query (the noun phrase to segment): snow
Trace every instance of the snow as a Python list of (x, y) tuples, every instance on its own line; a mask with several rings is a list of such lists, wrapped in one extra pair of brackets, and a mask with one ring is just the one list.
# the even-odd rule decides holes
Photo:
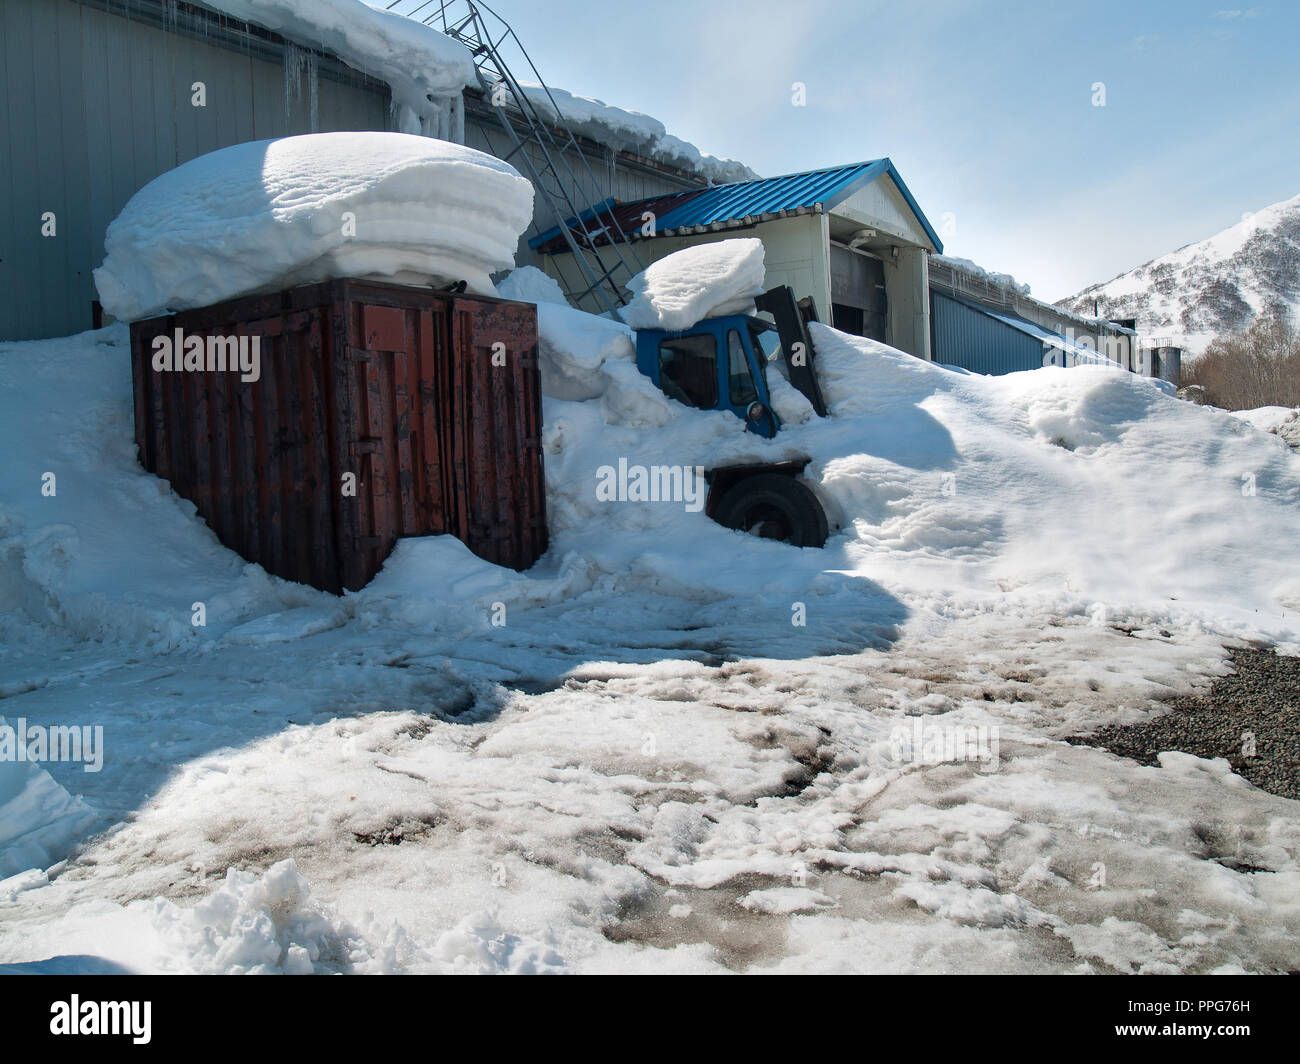
[[(63, 857), (97, 820), (99, 816), (82, 799), (69, 793), (38, 763), (0, 758), (0, 900), (11, 892), (31, 888), (31, 878), (20, 884), (14, 880), (30, 870), (47, 868)], [(17, 729), (0, 716), (0, 728)]]
[(736, 238), (692, 246), (659, 259), (625, 284), (633, 299), (619, 311), (623, 321), (633, 329), (683, 330), (709, 317), (754, 313), (754, 297), (764, 293), (764, 245), (758, 238)]
[[(230, 868), (211, 892), (193, 906), (182, 907), (165, 898), (131, 902), (124, 907), (89, 904), (74, 909), (49, 943), (52, 949), (78, 949), (82, 934), (110, 947), (119, 960), (104, 966), (109, 970), (143, 970), (171, 974), (383, 974), (412, 971), (430, 974), (535, 974), (560, 970), (554, 952), (501, 930), (487, 911), (468, 916), (424, 949), (409, 940), (400, 927), (367, 913), (355, 924), (313, 898), (311, 888), (291, 859), (277, 862), (260, 875)], [(24, 965), (0, 965), (0, 973), (17, 970), (33, 974), (67, 971), (69, 958), (81, 961), (70, 970), (86, 972), (86, 958), (66, 955)]]
[[(1226, 670), (1224, 643), (1260, 641), (1300, 651), (1300, 578), (1288, 553), (1257, 546), (1294, 540), (1300, 456), (1228, 414), (1179, 401), (1137, 376), (1089, 366), (988, 377), (958, 374), (820, 325), (811, 330), (831, 418), (791, 419), (771, 441), (746, 433), (737, 417), (672, 404), (637, 373), (627, 326), (546, 302), (540, 305), (550, 552), (526, 574), (490, 566), (449, 537), (403, 540), (370, 586), (340, 599), (272, 578), (219, 545), (187, 504), (135, 464), (126, 328), (0, 347), (0, 446), (9, 457), (0, 520), (0, 688), (10, 720), (104, 724), (108, 752), (100, 774), (53, 762), (41, 771), (100, 818), (0, 884), (0, 963), (48, 971), (729, 971), (1276, 972), (1300, 967), (1300, 834), (1293, 803), (1252, 788), (1219, 761), (1167, 753), (1151, 768), (1061, 739), (1107, 722), (1142, 720)], [(825, 550), (791, 548), (726, 530), (679, 504), (599, 503), (597, 468), (612, 461), (714, 465), (802, 456), (836, 526)], [(917, 720), (934, 729), (997, 729), (997, 762), (906, 758), (895, 738)], [(193, 601), (208, 603), (207, 627), (190, 626)], [(58, 474), (57, 495), (41, 495), (43, 472)]]
[(1216, 336), (1237, 332), (1257, 316), (1279, 310), (1293, 318), (1300, 312), (1300, 290), (1296, 282), (1296, 264), (1300, 259), (1300, 199), (1298, 195), (1253, 212), (1214, 235), (1147, 262), (1108, 281), (1087, 288), (1060, 303), (1080, 311), (1091, 311), (1095, 301), (1108, 317), (1137, 318), (1140, 333), (1163, 344), (1183, 348), (1185, 358), (1201, 355)]
[(538, 303), (540, 363), (543, 393), (550, 397), (566, 400), (583, 400), (595, 398), (608, 389), (608, 377), (598, 372), (603, 365), (626, 367), (635, 357), (635, 339), (632, 330), (620, 322), (550, 303)]
[(585, 136), (618, 151), (626, 151), (652, 158), (701, 175), (712, 183), (725, 183), (757, 179), (758, 175), (742, 163), (701, 152), (695, 145), (669, 134), (659, 120), (640, 112), (625, 110), (596, 99), (573, 94), (562, 89), (524, 82), (520, 87), (540, 116), (546, 121), (561, 121), (575, 134)]
[(567, 307), (568, 303), (558, 283), (535, 266), (524, 266), (513, 270), (497, 283), (498, 294), (504, 298), (519, 301), (539, 304), (548, 303)]
[(478, 86), (477, 75), (469, 52), (464, 46), (419, 21), (366, 5), (362, 0), (200, 0), (205, 6), (246, 22), (254, 23), (300, 44), (327, 49), (349, 65), (390, 84), (394, 101), (422, 115), (429, 113), (431, 98), (458, 95), (464, 87)]
[(336, 132), (238, 144), (193, 159), (151, 181), (133, 195), (106, 232), (106, 259), (93, 275), (104, 309), (119, 320), (134, 320), (162, 313), (210, 305), (239, 296), (350, 275), (429, 285), (464, 279), (475, 293), (495, 294), (489, 274), (513, 266), (518, 237), (531, 222), (532, 186), (506, 163), (473, 149), (425, 137), (384, 132)]
[(996, 286), (1015, 291), (1025, 296), (1030, 295), (1030, 285), (1018, 283), (1013, 275), (986, 270), (972, 260), (952, 256), (934, 255), (929, 259), (932, 263), (948, 267), (955, 271), (969, 275)]
[[(432, 118), (441, 101), (479, 83), (470, 52), (460, 43), (413, 18), (369, 6), (360, 0), (202, 0), (205, 6), (278, 33), (300, 45), (318, 47), (331, 52), (352, 67), (388, 83), (395, 103), (421, 116)], [(743, 163), (707, 154), (690, 143), (668, 133), (661, 122), (640, 112), (628, 111), (591, 98), (531, 83), (521, 83), (522, 89), (544, 120), (562, 119), (572, 130), (618, 150), (630, 151), (698, 174), (713, 183), (750, 180), (758, 176)]]
[(741, 907), (756, 912), (782, 915), (812, 911), (822, 908), (835, 906), (834, 900), (821, 892), (798, 887), (777, 887), (751, 891), (737, 902)]
[(1230, 415), (1250, 424), (1259, 431), (1274, 433), (1284, 425), (1300, 417), (1300, 410), (1294, 407), (1276, 406), (1266, 406), (1250, 410), (1229, 411)]

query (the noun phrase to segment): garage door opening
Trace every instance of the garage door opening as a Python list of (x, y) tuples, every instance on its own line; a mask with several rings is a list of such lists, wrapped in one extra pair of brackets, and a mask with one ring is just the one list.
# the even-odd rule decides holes
[(833, 327), (844, 332), (886, 342), (887, 304), (883, 261), (863, 252), (832, 244), (830, 248), (832, 320)]

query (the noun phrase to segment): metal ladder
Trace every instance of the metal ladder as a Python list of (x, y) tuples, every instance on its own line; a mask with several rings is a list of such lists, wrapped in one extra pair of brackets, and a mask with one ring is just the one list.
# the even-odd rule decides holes
[[(630, 239), (610, 210), (602, 219), (599, 209), (590, 220), (582, 218), (589, 205), (574, 200), (580, 193), (580, 178), (593, 190), (600, 187), (578, 141), (563, 119), (563, 113), (512, 28), (480, 0), (391, 0), (387, 9), (418, 19), (465, 45), (472, 55), (480, 86), (511, 142), (510, 150), (499, 157), (524, 170), (572, 255), (582, 279), (566, 295), (575, 305), (590, 296), (609, 314), (628, 301), (621, 284), (642, 270)], [(502, 53), (503, 45), (517, 49), (534, 84), (540, 86), (559, 121), (545, 119), (510, 70)], [(607, 266), (593, 242), (598, 235), (606, 237), (613, 256)], [(509, 106), (505, 106), (500, 96), (507, 95)], [(537, 235), (543, 230), (534, 222)]]

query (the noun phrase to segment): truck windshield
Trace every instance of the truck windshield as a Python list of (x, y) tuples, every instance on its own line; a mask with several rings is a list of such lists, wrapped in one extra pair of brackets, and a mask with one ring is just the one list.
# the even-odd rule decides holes
[(669, 396), (687, 405), (705, 409), (714, 409), (717, 401), (717, 365), (716, 342), (713, 333), (703, 333), (662, 340), (659, 347), (660, 388)]

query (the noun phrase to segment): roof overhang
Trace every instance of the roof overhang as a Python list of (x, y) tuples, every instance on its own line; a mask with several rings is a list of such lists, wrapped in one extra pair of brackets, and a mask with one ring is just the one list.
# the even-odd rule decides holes
[[(582, 244), (604, 244), (615, 225), (632, 240), (714, 233), (744, 229), (785, 218), (837, 213), (837, 208), (852, 221), (860, 213), (863, 227), (874, 223), (901, 240), (940, 253), (943, 245), (890, 160), (884, 159), (828, 169), (697, 189), (626, 203), (605, 200), (566, 222), (569, 236)], [(865, 213), (857, 211), (853, 201), (877, 182), (886, 181), (891, 209)], [(564, 253), (570, 249), (564, 229), (557, 225), (529, 240), (529, 248), (548, 254)]]

